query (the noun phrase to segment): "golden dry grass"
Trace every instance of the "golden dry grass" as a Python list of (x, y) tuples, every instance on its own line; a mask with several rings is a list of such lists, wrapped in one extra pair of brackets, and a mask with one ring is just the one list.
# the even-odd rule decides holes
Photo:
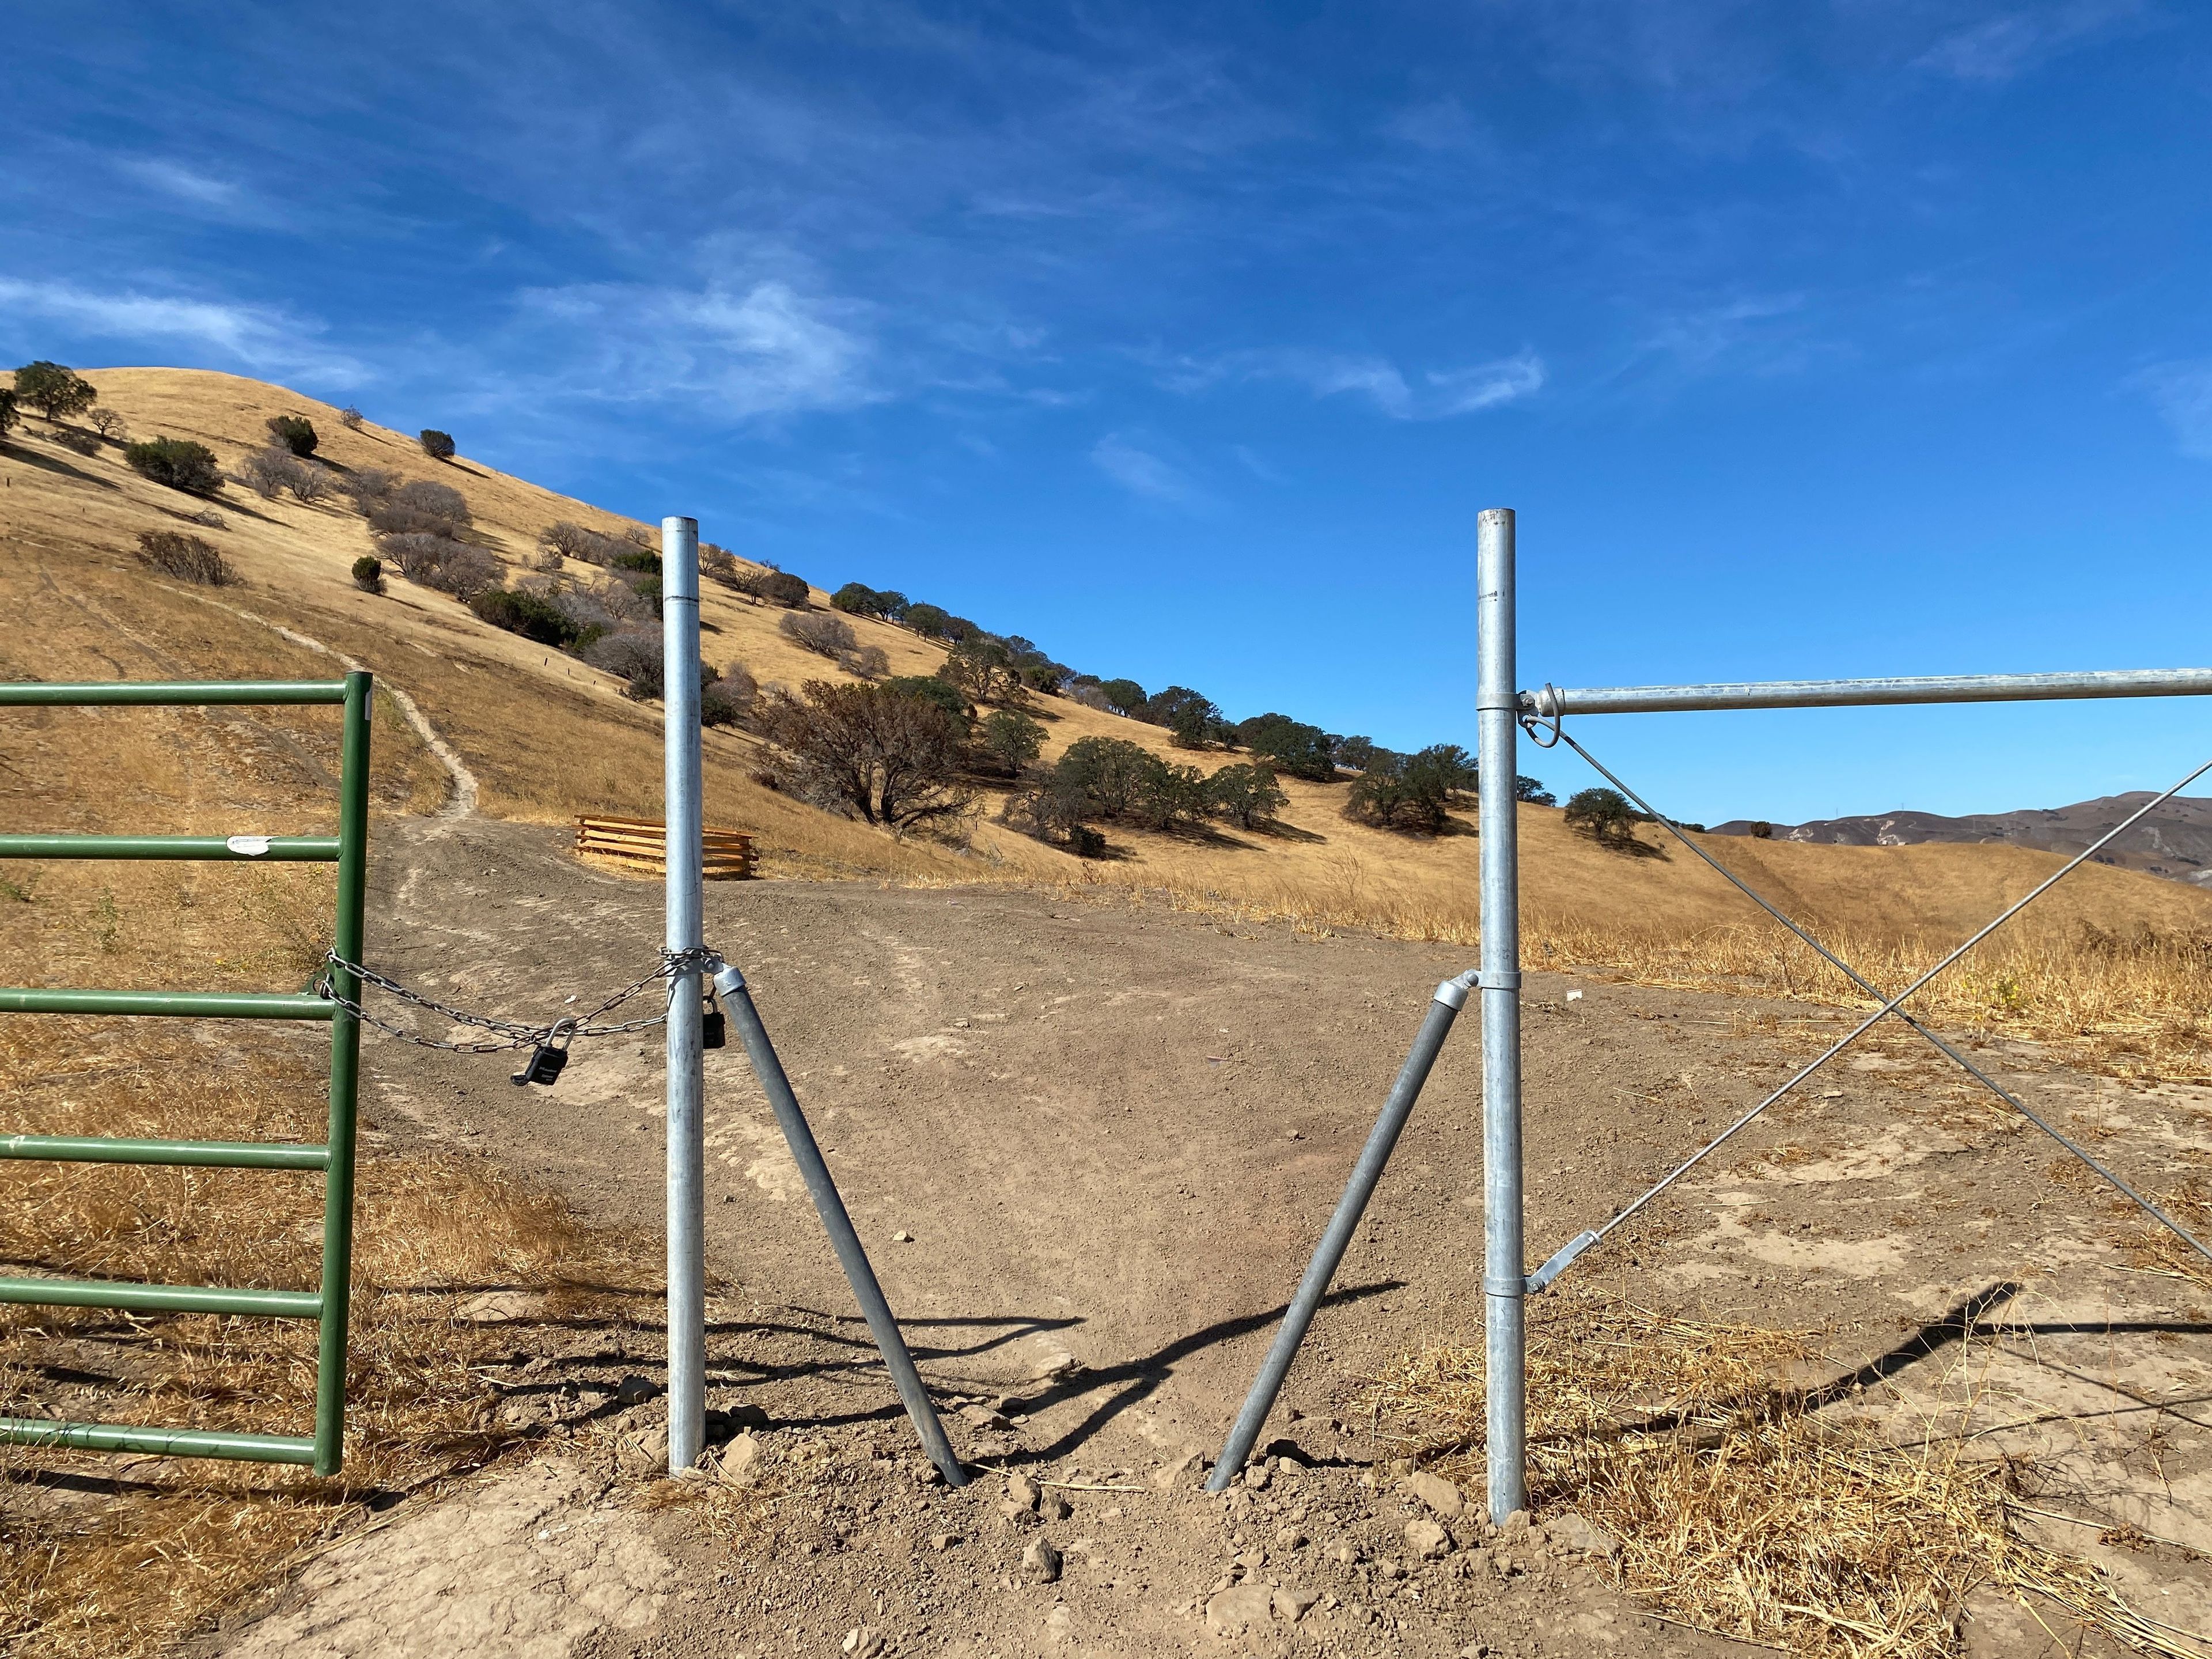
[[(2107, 929), (2081, 912), (2091, 904), (2077, 894), (2050, 912), (2031, 909), (1917, 992), (1908, 1007), (1929, 1023), (2045, 1044), (2070, 1064), (2120, 1078), (2212, 1083), (2212, 930), (2164, 933), (2141, 922), (2124, 931)], [(1593, 920), (1583, 911), (1524, 914), (1521, 957), (1524, 968), (1576, 972), (1616, 981), (1739, 996), (1787, 1000), (1869, 1012), (1880, 1005), (1802, 942), (1765, 917), (1698, 926)], [(1152, 884), (1109, 866), (1087, 869), (1057, 890), (1072, 902), (1159, 903), (1167, 908), (1250, 922), (1283, 921), (1318, 936), (1350, 929), (1404, 939), (1476, 946), (1480, 932), (1470, 902), (1443, 904), (1405, 888), (1374, 882), (1349, 861), (1325, 884), (1282, 880), (1237, 889), (1178, 883)], [(1899, 936), (1830, 925), (1819, 928), (1824, 943), (1887, 995), (1911, 985), (2008, 901), (2001, 896), (1950, 934), (1917, 932)]]
[[(1820, 1351), (1808, 1334), (1666, 1317), (1620, 1298), (1586, 1294), (1532, 1309), (1528, 1363), (1530, 1496), (1538, 1507), (1575, 1508), (1617, 1542), (1616, 1581), (1642, 1607), (1709, 1631), (1808, 1655), (1870, 1659), (1945, 1659), (1959, 1651), (1959, 1613), (1969, 1595), (1987, 1584), (2106, 1633), (2139, 1651), (2205, 1659), (2212, 1646), (2152, 1623), (2129, 1607), (2096, 1567), (2042, 1543), (2021, 1528), (2021, 1463), (1968, 1457), (1965, 1441), (1931, 1423), (1900, 1437), (1880, 1419), (1819, 1410), (1822, 1396), (1778, 1379), (1822, 1367)], [(1363, 1386), (1357, 1401), (1389, 1447), (1480, 1488), (1484, 1411), (1483, 1358), (1479, 1347), (1444, 1344), (1410, 1356)]]

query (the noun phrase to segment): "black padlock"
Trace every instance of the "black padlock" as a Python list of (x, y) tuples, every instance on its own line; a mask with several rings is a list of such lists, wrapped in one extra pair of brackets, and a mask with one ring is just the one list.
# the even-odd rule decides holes
[(557, 1023), (549, 1033), (547, 1041), (537, 1046), (529, 1062), (522, 1071), (511, 1074), (510, 1082), (519, 1087), (535, 1084), (550, 1086), (556, 1083), (568, 1058), (568, 1043), (572, 1039), (575, 1021), (566, 1020)]
[(708, 994), (707, 1004), (702, 1018), (702, 1044), (703, 1049), (719, 1049), (725, 1047), (726, 1040), (726, 1024), (725, 1014), (718, 1000), (710, 991)]

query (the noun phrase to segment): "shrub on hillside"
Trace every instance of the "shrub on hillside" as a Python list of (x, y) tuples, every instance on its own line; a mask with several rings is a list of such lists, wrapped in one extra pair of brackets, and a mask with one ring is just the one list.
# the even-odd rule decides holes
[(165, 437), (130, 444), (124, 453), (126, 463), (150, 481), (191, 494), (206, 496), (219, 493), (223, 482), (215, 454), (205, 447), (194, 441)]
[(1225, 739), (1229, 729), (1218, 708), (1204, 696), (1187, 687), (1171, 686), (1145, 700), (1141, 706), (1130, 711), (1135, 717), (1170, 730), (1176, 747), (1196, 749)]
[(419, 441), (422, 452), (432, 459), (443, 461), (451, 460), (456, 453), (455, 442), (450, 434), (434, 428), (425, 428), (420, 433)]
[(472, 516), (465, 498), (459, 490), (430, 479), (389, 483), (374, 495), (360, 495), (372, 529), (385, 534), (428, 533), (457, 538), (472, 526)]
[(139, 532), (137, 558), (141, 563), (177, 579), (201, 585), (221, 586), (234, 582), (235, 575), (214, 545), (198, 537), (178, 532), (156, 530)]
[(963, 733), (963, 724), (928, 698), (883, 686), (810, 681), (798, 697), (780, 690), (769, 693), (761, 702), (758, 723), (763, 733), (779, 752), (778, 780), (787, 791), (817, 805), (902, 833), (957, 817), (970, 799), (957, 785)]
[(610, 568), (620, 571), (645, 573), (658, 577), (663, 573), (662, 559), (659, 553), (625, 544), (606, 561)]
[(1114, 820), (1162, 830), (1197, 821), (1206, 810), (1205, 778), (1195, 768), (1171, 765), (1138, 744), (1121, 739), (1092, 737), (1078, 740), (1060, 757), (1054, 769), (1054, 784), (1066, 800), (1079, 803), (1082, 817)]
[(880, 679), (889, 673), (890, 664), (887, 653), (881, 647), (868, 645), (841, 653), (836, 659), (840, 666), (858, 678), (871, 680)]
[(702, 687), (700, 703), (701, 725), (710, 727), (732, 726), (740, 723), (751, 714), (758, 696), (758, 685), (753, 675), (740, 664), (732, 664), (714, 680)]
[(498, 560), (484, 550), (429, 532), (404, 532), (379, 537), (378, 550), (412, 582), (451, 594), (466, 603), (503, 583), (504, 571)]
[(803, 607), (808, 603), (809, 589), (805, 580), (793, 574), (773, 570), (762, 573), (752, 579), (749, 589), (756, 597), (787, 608)]
[(1046, 735), (1044, 728), (1038, 721), (1018, 711), (1000, 709), (987, 716), (976, 733), (976, 745), (992, 769), (1008, 777), (1016, 777), (1041, 755)]
[(88, 457), (97, 453), (101, 443), (95, 434), (70, 428), (64, 428), (54, 434), (54, 440), (63, 447), (79, 455)]
[(1516, 775), (1515, 781), (1515, 798), (1517, 801), (1549, 806), (1556, 804), (1556, 797), (1544, 787), (1540, 780), (1526, 775)]
[(898, 621), (905, 617), (908, 606), (905, 595), (894, 591), (877, 591), (857, 582), (848, 582), (831, 595), (830, 604), (835, 608), (849, 613)]
[(357, 507), (366, 514), (372, 504), (387, 495), (403, 482), (401, 476), (388, 469), (369, 466), (361, 468), (347, 475), (342, 486), (355, 499)]
[(288, 483), (296, 499), (309, 503), (323, 499), (335, 488), (331, 475), (319, 464), (304, 461), (297, 463)]
[(1025, 690), (1012, 656), (1005, 641), (986, 635), (979, 636), (954, 643), (937, 675), (956, 686), (965, 696), (977, 702), (1018, 702)]
[(739, 567), (734, 556), (726, 550), (709, 542), (702, 542), (699, 546), (700, 568), (703, 575), (726, 584), (732, 582), (738, 573)]
[(18, 394), (11, 389), (0, 388), (0, 442), (4, 442), (8, 432), (20, 422), (21, 416)]
[(932, 638), (950, 638), (947, 629), (953, 618), (939, 606), (924, 603), (908, 605), (904, 619), (905, 624), (921, 635)]
[(58, 422), (91, 409), (97, 399), (97, 390), (90, 382), (61, 364), (40, 359), (18, 368), (14, 374), (15, 391), (21, 403), (36, 409), (50, 421)]
[(626, 681), (626, 694), (638, 702), (659, 699), (665, 689), (662, 637), (658, 629), (623, 628), (595, 641), (580, 653), (586, 661)]
[(1332, 739), (1319, 727), (1297, 721), (1279, 713), (1269, 713), (1241, 721), (1233, 728), (1236, 741), (1276, 771), (1310, 781), (1327, 782), (1334, 781), (1336, 774)]
[(542, 594), (532, 591), (495, 587), (478, 592), (470, 601), (471, 609), (483, 621), (537, 642), (561, 649), (577, 644), (580, 632), (573, 621), (562, 609)]
[(1386, 752), (1366, 736), (1351, 736), (1336, 738), (1332, 744), (1332, 759), (1339, 766), (1361, 771), (1367, 769), (1375, 755)]
[(338, 411), (339, 422), (349, 430), (359, 431), (364, 424), (364, 417), (357, 407), (348, 405)]
[(1265, 766), (1238, 763), (1219, 769), (1206, 781), (1206, 799), (1208, 809), (1248, 830), (1272, 821), (1288, 801), (1273, 771)]
[(351, 577), (356, 587), (368, 593), (380, 594), (386, 592), (382, 561), (374, 555), (364, 555), (356, 559), (351, 567)]
[(1376, 749), (1352, 787), (1345, 808), (1346, 815), (1381, 827), (1418, 834), (1436, 835), (1444, 829), (1454, 796), (1475, 787), (1475, 771), (1462, 747), (1437, 744), (1409, 756)]
[(1085, 684), (1075, 684), (1067, 693), (1069, 699), (1085, 707), (1101, 712), (1115, 712), (1110, 701), (1097, 683)]
[(1048, 773), (1038, 787), (1011, 797), (1001, 811), (1000, 820), (1018, 832), (1049, 844), (1063, 845), (1079, 858), (1103, 857), (1108, 848), (1103, 835), (1085, 821), (1091, 814), (1080, 792), (1066, 786), (1054, 773)]
[(118, 441), (127, 433), (124, 417), (115, 410), (102, 407), (94, 409), (88, 414), (88, 422), (101, 437), (112, 441)]
[(885, 682), (881, 689), (896, 694), (919, 697), (937, 706), (959, 724), (963, 735), (974, 720), (975, 709), (952, 685), (933, 676), (896, 677)]
[(295, 483), (300, 476), (307, 470), (305, 465), (284, 447), (273, 446), (242, 457), (234, 477), (264, 499), (273, 499), (286, 485)]
[(1563, 817), (1567, 827), (1617, 851), (1634, 842), (1634, 830), (1641, 817), (1625, 797), (1609, 787), (1591, 787), (1577, 792), (1568, 799)]
[(1132, 716), (1146, 704), (1147, 697), (1141, 684), (1127, 678), (1101, 681), (1097, 685), (1111, 712)]
[(305, 416), (294, 413), (284, 413), (269, 418), (265, 424), (275, 442), (295, 456), (305, 458), (313, 454), (318, 447), (319, 439), (312, 422)]

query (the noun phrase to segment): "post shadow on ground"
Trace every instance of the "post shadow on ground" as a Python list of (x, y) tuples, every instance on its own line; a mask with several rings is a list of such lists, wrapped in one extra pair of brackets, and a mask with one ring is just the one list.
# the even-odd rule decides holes
[[(1108, 1389), (1114, 1390), (1078, 1424), (1044, 1446), (1012, 1451), (1005, 1461), (1009, 1466), (1050, 1462), (1077, 1450), (1115, 1417), (1152, 1395), (1174, 1373), (1177, 1364), (1204, 1350), (1270, 1327), (1283, 1318), (1285, 1303), (1261, 1311), (1214, 1322), (1146, 1354), (1112, 1365), (1083, 1369), (1028, 1394), (1010, 1396), (1011, 1409), (1032, 1415), (1061, 1403)], [(896, 1400), (870, 1410), (783, 1419), (793, 1426), (827, 1427), (896, 1418), (902, 1412)], [(1406, 1288), (1404, 1281), (1391, 1279), (1334, 1291), (1324, 1300), (1323, 1306), (1341, 1307)], [(969, 1352), (985, 1352), (1021, 1334), (1017, 1332), (969, 1349), (916, 1350), (916, 1357), (958, 1358)], [(858, 1358), (853, 1365), (793, 1367), (791, 1375), (822, 1375), (832, 1370), (858, 1372), (870, 1364), (870, 1358)], [(1014, 1322), (1041, 1330), (1059, 1329), (1085, 1322), (1081, 1318)], [(1007, 1322), (950, 1318), (902, 1323), (945, 1325)], [(853, 1339), (837, 1339), (855, 1348), (866, 1348), (872, 1357), (872, 1345)]]
[[(1944, 1314), (1917, 1327), (1901, 1341), (1826, 1382), (1809, 1387), (1774, 1386), (1724, 1397), (1708, 1407), (1765, 1421), (1789, 1411), (1816, 1411), (1896, 1376), (1923, 1361), (1975, 1336), (2144, 1334), (2212, 1334), (2212, 1322), (2199, 1321), (2052, 1322), (2044, 1322), (2001, 1321), (1990, 1317), (2025, 1288), (2015, 1281), (2001, 1280), (1966, 1296)], [(1607, 1429), (1602, 1438), (1675, 1433), (1691, 1425), (1687, 1411), (1663, 1412)], [(2193, 1404), (2192, 1401), (2173, 1401), (2167, 1405)]]

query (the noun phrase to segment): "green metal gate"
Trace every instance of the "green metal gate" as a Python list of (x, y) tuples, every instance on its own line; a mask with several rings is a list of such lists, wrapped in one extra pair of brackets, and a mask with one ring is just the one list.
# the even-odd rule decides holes
[[(314, 1433), (309, 1437), (0, 1417), (0, 1443), (311, 1465), (317, 1475), (333, 1475), (342, 1465), (354, 1200), (359, 1023), (334, 1000), (313, 993), (254, 994), (0, 988), (0, 1012), (321, 1020), (331, 1024), (328, 1130), (324, 1144), (242, 1143), (0, 1134), (0, 1158), (324, 1171), (325, 1185), (320, 1286), (313, 1291), (213, 1288), (41, 1277), (0, 1278), (0, 1302), (155, 1312), (192, 1312), (319, 1320)], [(334, 836), (216, 836), (0, 835), (0, 858), (330, 862), (337, 865), (334, 953), (347, 963), (362, 961), (372, 676), (356, 671), (340, 682), (0, 684), (0, 707), (343, 705), (343, 723), (338, 834)], [(351, 974), (332, 965), (331, 988), (356, 1003), (362, 988)]]

